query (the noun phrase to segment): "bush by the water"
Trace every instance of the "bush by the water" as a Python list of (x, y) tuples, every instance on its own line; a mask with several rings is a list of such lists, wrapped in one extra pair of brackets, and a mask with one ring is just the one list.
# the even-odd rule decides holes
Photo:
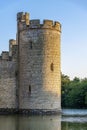
[(69, 76), (62, 74), (61, 77), (61, 81), (62, 93), (62, 97), (61, 95), (62, 100), (61, 102), (62, 108), (82, 108), (80, 109), (84, 108), (87, 108), (87, 78), (81, 79), (80, 79), (76, 77), (72, 80), (70, 80)]

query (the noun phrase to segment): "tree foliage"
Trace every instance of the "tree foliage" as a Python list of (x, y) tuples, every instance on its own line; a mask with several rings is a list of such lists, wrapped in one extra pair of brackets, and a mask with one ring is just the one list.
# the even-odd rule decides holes
[(77, 77), (76, 77), (72, 80), (70, 80), (69, 76), (62, 74), (61, 77), (62, 94), (61, 98), (62, 98), (61, 104), (63, 108), (87, 108), (87, 78), (81, 79), (80, 79)]

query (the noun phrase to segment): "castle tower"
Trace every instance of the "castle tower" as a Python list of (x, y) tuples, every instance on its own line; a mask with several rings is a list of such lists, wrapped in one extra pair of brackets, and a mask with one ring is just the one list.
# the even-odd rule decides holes
[(16, 45), (16, 40), (12, 39), (10, 39), (9, 42), (9, 56), (12, 56), (12, 46), (15, 45)]
[(30, 110), (34, 112), (34, 110), (39, 112), (43, 112), (45, 113), (49, 111), (54, 112), (59, 112), (61, 109), (61, 78), (60, 59), (60, 40), (61, 30), (61, 26), (59, 22), (54, 22), (50, 20), (44, 20), (42, 25), (41, 23), (40, 25), (40, 20), (30, 20), (29, 22), (29, 15), (30, 14), (21, 12), (17, 14), (17, 20), (18, 30), (17, 34), (18, 40), (18, 55), (19, 63), (18, 61), (19, 71), (19, 109), (23, 110), (24, 109), (31, 111)]

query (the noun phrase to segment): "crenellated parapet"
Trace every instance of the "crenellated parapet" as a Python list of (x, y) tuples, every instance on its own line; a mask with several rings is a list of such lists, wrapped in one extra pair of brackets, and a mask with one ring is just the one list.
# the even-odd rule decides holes
[(29, 13), (26, 12), (26, 13), (21, 12), (17, 14), (17, 21), (22, 22), (26, 22), (26, 25), (29, 25)]
[(21, 12), (17, 14), (18, 28), (19, 32), (20, 31), (28, 29), (36, 29), (34, 28), (38, 29), (37, 28), (41, 29), (39, 28), (44, 29), (53, 29), (58, 31), (61, 32), (61, 24), (58, 22), (50, 20), (43, 20), (43, 23), (41, 23), (39, 19), (29, 20), (29, 13), (25, 13)]
[(9, 42), (9, 56), (12, 56), (12, 47), (16, 45), (17, 45), (16, 40), (12, 39), (10, 39)]
[(18, 52), (18, 45), (16, 44), (16, 40), (12, 39), (10, 39), (9, 42), (9, 51), (2, 51), (1, 55), (0, 56), (0, 61), (3, 61), (1, 60), (5, 61), (9, 61), (13, 60), (16, 61), (17, 60)]
[(0, 61), (10, 61), (12, 59), (9, 55), (9, 52), (7, 51), (2, 51), (1, 55), (0, 56)]
[(50, 20), (44, 20), (42, 26), (42, 28), (54, 29), (60, 31), (61, 33), (61, 26), (59, 22), (57, 22)]
[(1, 59), (4, 60), (9, 60), (9, 52), (7, 51), (2, 51), (1, 55)]

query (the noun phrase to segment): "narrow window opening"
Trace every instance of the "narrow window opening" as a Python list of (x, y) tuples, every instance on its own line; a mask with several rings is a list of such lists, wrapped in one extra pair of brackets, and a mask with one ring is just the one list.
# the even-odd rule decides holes
[(50, 67), (51, 71), (54, 71), (54, 64), (52, 62)]
[(30, 43), (30, 49), (32, 49), (32, 40)]
[(29, 25), (26, 26), (29, 27)]
[(31, 85), (29, 85), (29, 93), (31, 93)]
[(15, 74), (16, 78), (18, 75), (18, 71), (16, 71)]

